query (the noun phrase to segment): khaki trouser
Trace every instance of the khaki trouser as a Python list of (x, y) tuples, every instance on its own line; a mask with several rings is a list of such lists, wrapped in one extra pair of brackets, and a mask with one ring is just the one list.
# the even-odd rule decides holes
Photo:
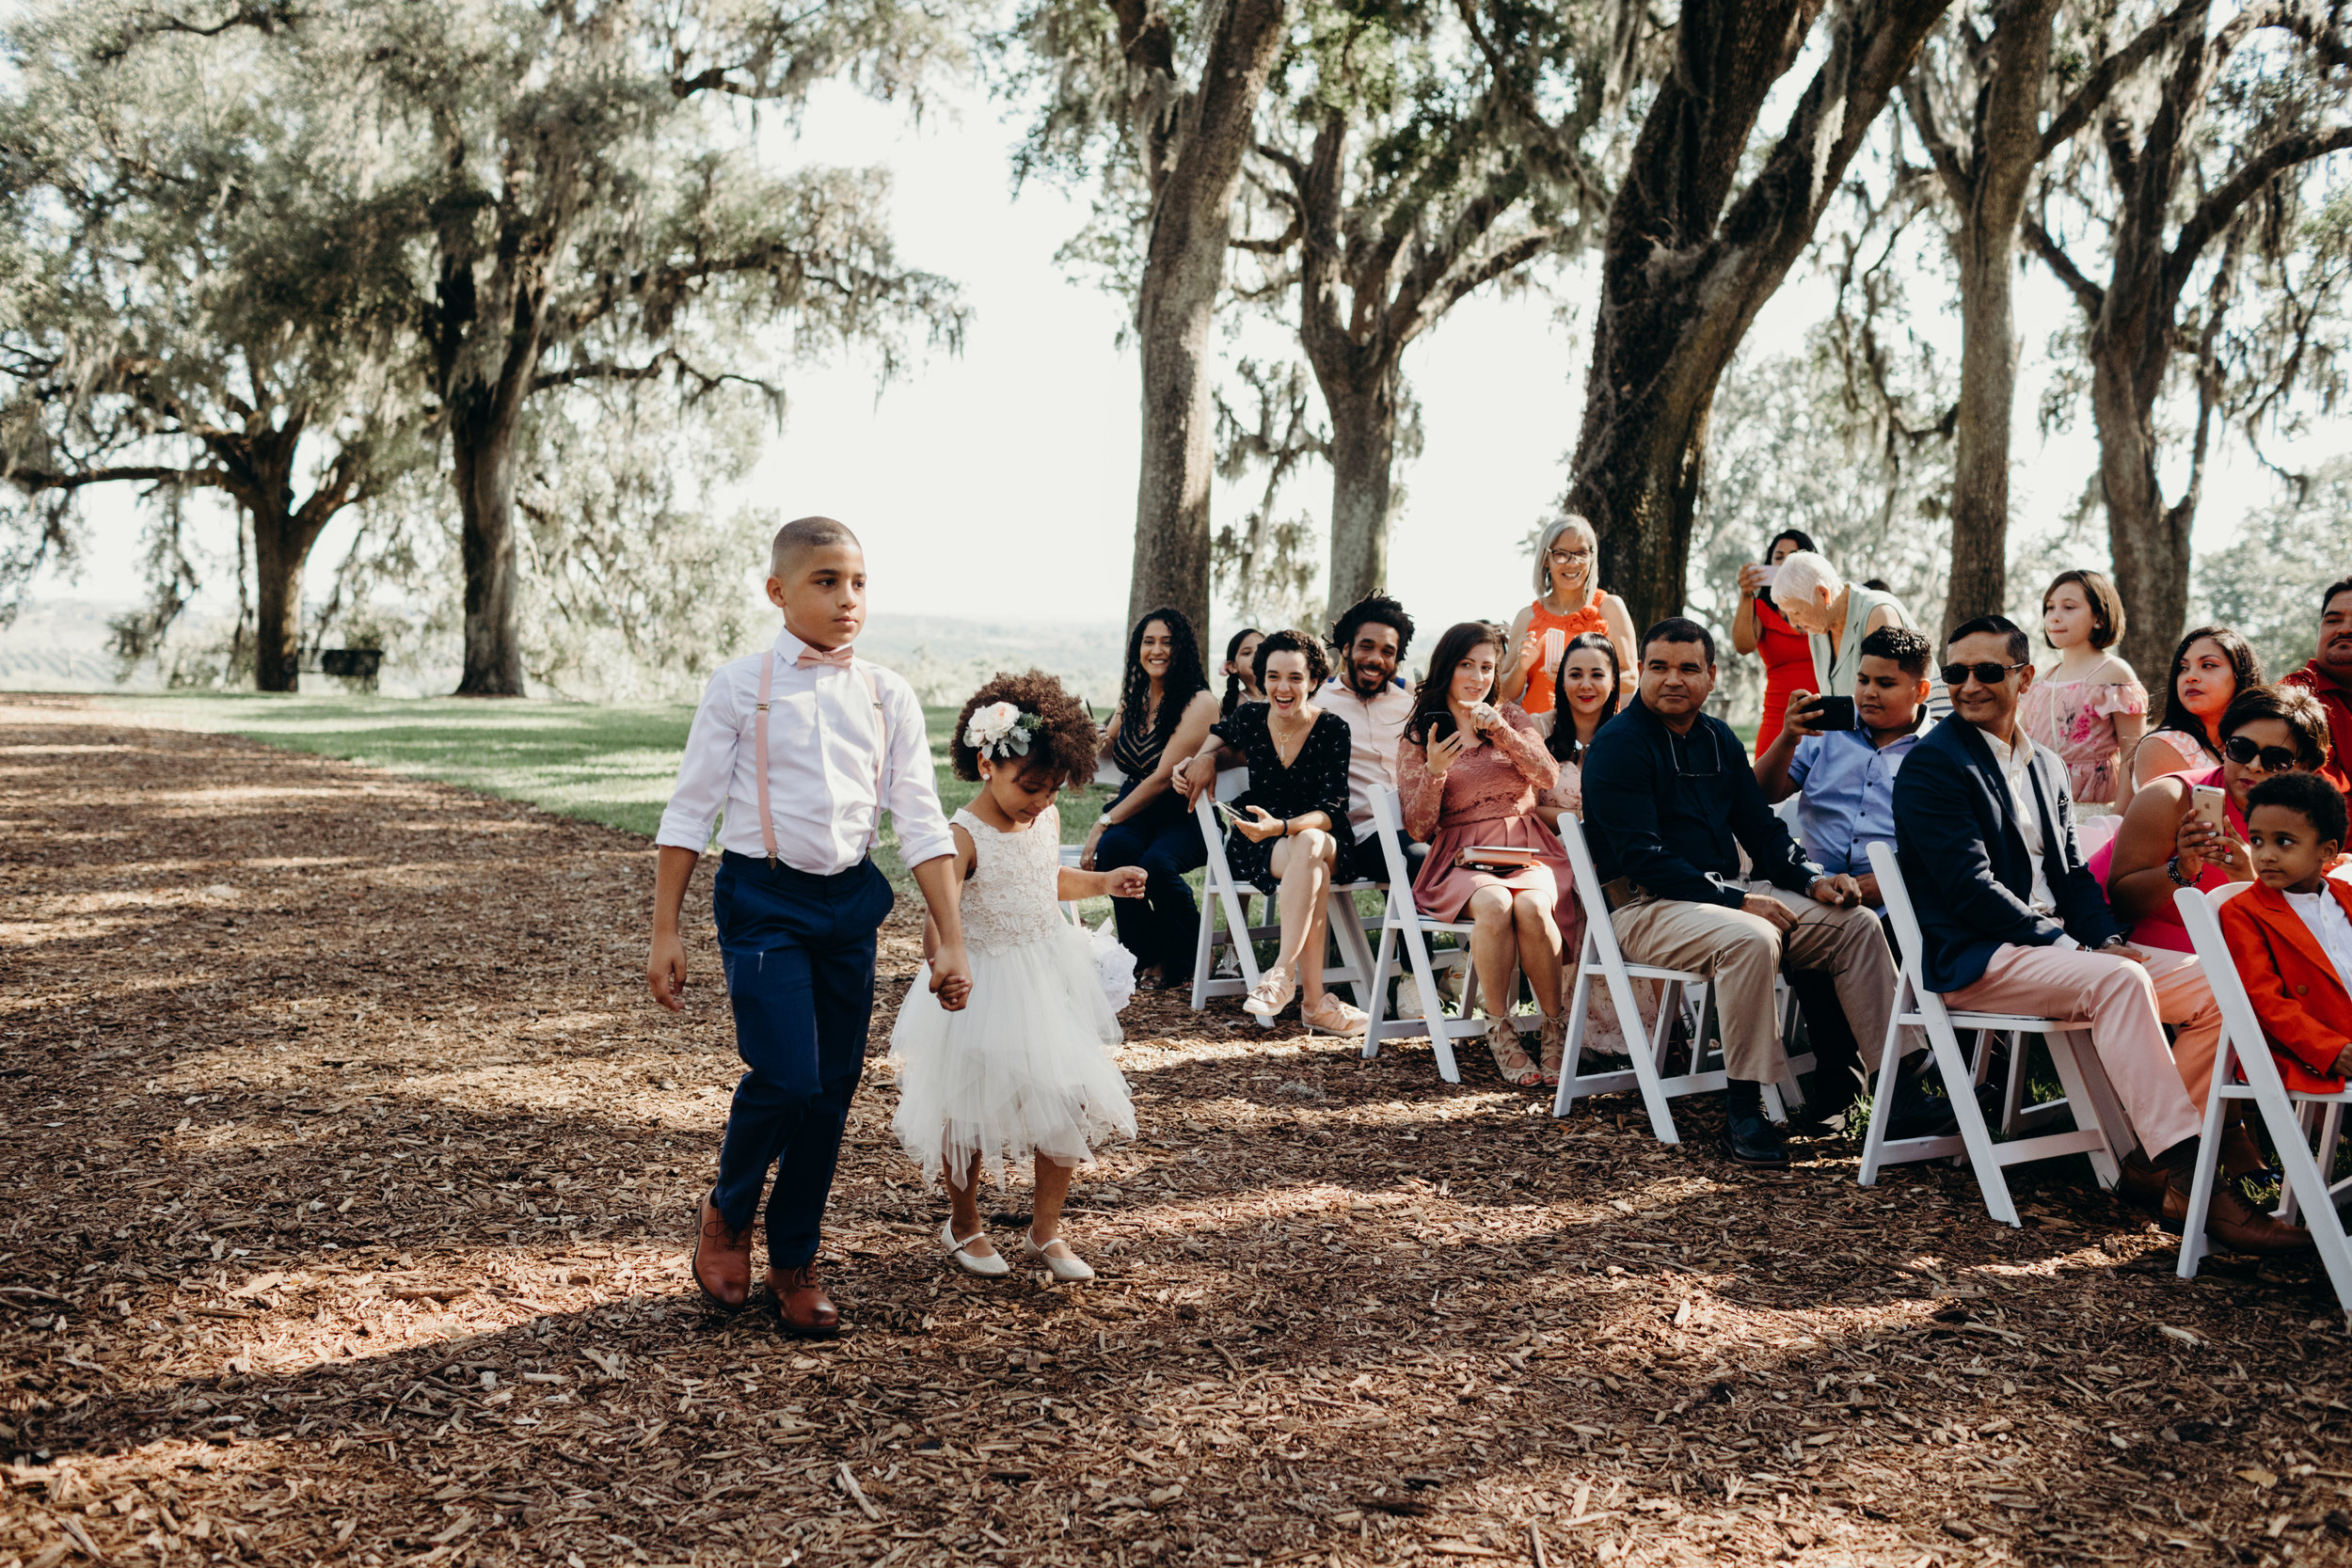
[(1895, 999), (1896, 967), (1874, 911), (1865, 906), (1842, 910), (1758, 880), (1745, 883), (1747, 891), (1776, 898), (1797, 915), (1797, 925), (1785, 936), (1762, 916), (1707, 903), (1641, 897), (1611, 915), (1618, 942), (1629, 960), (1699, 973), (1712, 983), (1726, 1069), (1733, 1079), (1760, 1083), (1780, 1081), (1788, 1065), (1774, 1001), (1774, 978), (1782, 967), (1828, 973), (1866, 1065), (1876, 1070)]

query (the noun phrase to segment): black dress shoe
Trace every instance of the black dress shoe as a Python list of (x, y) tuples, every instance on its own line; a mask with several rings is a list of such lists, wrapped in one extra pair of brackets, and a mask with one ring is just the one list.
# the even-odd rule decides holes
[(1892, 1141), (1946, 1136), (1958, 1132), (1958, 1120), (1948, 1099), (1927, 1092), (1924, 1072), (1916, 1076), (1905, 1074), (1898, 1078), (1884, 1136)]
[(1760, 1113), (1733, 1111), (1727, 1115), (1724, 1135), (1725, 1150), (1733, 1161), (1743, 1165), (1776, 1168), (1788, 1166), (1789, 1158), (1785, 1139), (1779, 1129)]

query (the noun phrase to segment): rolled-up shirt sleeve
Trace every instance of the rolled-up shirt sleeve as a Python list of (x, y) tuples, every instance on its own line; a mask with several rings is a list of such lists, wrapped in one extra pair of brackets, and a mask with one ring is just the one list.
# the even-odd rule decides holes
[(713, 826), (730, 793), (743, 724), (734, 684), (723, 669), (712, 676), (691, 722), (674, 792), (664, 811), (656, 838), (657, 845), (703, 852), (709, 844)]
[(955, 852), (952, 833), (939, 800), (924, 716), (918, 699), (903, 678), (885, 672), (880, 678), (888, 728), (882, 802), (890, 811), (902, 862), (909, 868)]

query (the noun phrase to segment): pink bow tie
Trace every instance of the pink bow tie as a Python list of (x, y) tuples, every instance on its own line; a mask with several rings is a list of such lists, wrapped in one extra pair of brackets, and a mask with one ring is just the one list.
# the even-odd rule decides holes
[(850, 668), (852, 663), (852, 647), (846, 645), (828, 651), (804, 645), (795, 661), (796, 668), (805, 669), (822, 667)]

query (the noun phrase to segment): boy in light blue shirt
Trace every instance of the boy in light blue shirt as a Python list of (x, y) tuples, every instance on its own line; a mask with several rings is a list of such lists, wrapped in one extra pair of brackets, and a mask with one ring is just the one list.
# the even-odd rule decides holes
[(1922, 635), (1903, 627), (1887, 626), (1863, 639), (1854, 689), (1855, 728), (1823, 731), (1812, 693), (1793, 692), (1781, 734), (1757, 758), (1753, 768), (1767, 799), (1776, 804), (1797, 792), (1799, 835), (1809, 856), (1827, 872), (1856, 877), (1865, 902), (1875, 909), (1883, 903), (1867, 860), (1872, 842), (1895, 843), (1893, 789), (1902, 759), (1925, 733), (1931, 645)]

